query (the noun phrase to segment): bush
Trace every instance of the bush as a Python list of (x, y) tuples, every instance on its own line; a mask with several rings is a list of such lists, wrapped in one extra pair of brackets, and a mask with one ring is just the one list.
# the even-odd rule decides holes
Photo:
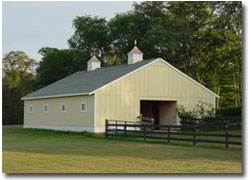
[(242, 115), (241, 114), (241, 107), (232, 107), (228, 108), (222, 108), (216, 109), (216, 118), (219, 119), (223, 119), (227, 121), (229, 121), (229, 123), (234, 123), (241, 124)]
[(181, 117), (193, 119), (202, 119), (207, 118), (214, 117), (214, 110), (212, 105), (205, 102), (203, 102), (199, 101), (199, 102), (192, 111), (186, 111), (183, 105), (177, 107), (177, 111), (180, 118)]
[(208, 104), (203, 102), (199, 102), (199, 104), (191, 111), (186, 111), (184, 107), (180, 105), (177, 109), (179, 117), (183, 120), (181, 120), (182, 125), (191, 125), (198, 124), (203, 125), (207, 124), (214, 125), (218, 125), (233, 124), (240, 125), (241, 123), (241, 107), (236, 107), (224, 108), (216, 109), (216, 114), (214, 114), (214, 110), (211, 105)]
[(232, 107), (228, 108), (222, 108), (216, 109), (216, 116), (225, 116), (240, 117), (241, 119), (241, 107)]

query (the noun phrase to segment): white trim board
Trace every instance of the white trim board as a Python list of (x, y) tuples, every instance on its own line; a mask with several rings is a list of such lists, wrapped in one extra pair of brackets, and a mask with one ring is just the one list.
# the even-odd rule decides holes
[(56, 95), (48, 96), (33, 97), (21, 98), (21, 100), (41, 99), (48, 98), (63, 97), (71, 96), (86, 95), (91, 95), (95, 93), (99, 90), (119, 80), (128, 76), (133, 73), (138, 71), (143, 68), (151, 64), (157, 60), (160, 60), (158, 59), (160, 58), (156, 59), (149, 63), (144, 65), (144, 66), (139, 67), (141, 68), (135, 69), (135, 70), (130, 72), (130, 73), (124, 75), (119, 78), (116, 79), (102, 86), (91, 92), (87, 93), (83, 93), (69, 94)]
[(66, 131), (81, 132), (85, 132), (83, 131), (90, 132), (94, 132), (95, 128), (93, 127), (76, 126), (52, 126), (36, 125), (23, 125), (23, 128), (36, 129), (44, 129), (51, 130)]
[(95, 127), (94, 130), (95, 133), (104, 133), (105, 131), (105, 127)]
[(96, 92), (94, 95), (94, 127), (96, 127)]
[(121, 77), (114, 80), (104, 85), (89, 93), (85, 93), (67, 94), (57, 95), (36, 97), (26, 98), (21, 98), (21, 100), (38, 99), (48, 98), (63, 97), (71, 96), (86, 95), (91, 95), (95, 93), (101, 89), (113, 83), (134, 73), (142, 69), (159, 60), (166, 64), (173, 69), (185, 77), (201, 87), (213, 95), (217, 98), (219, 98), (219, 96), (201, 84), (190, 77), (184, 73), (167, 62), (161, 58), (158, 58), (149, 63), (144, 65), (139, 68), (134, 70), (129, 73), (122, 76)]
[(216, 114), (216, 97), (214, 97), (214, 114)]
[(207, 91), (209, 92), (216, 97), (218, 98), (221, 96), (219, 96), (204, 86), (195, 80), (193, 79), (189, 76), (184, 73), (167, 62), (161, 58), (158, 59), (160, 60), (169, 66), (173, 69), (187, 78), (198, 85), (203, 88)]
[(158, 60), (160, 59), (156, 59), (151, 62), (142, 66), (139, 68), (134, 70), (129, 73), (122, 76), (121, 77), (114, 80), (110, 82), (95, 90), (90, 93), (90, 94), (95, 93), (101, 89), (111, 84), (117, 82), (115, 81), (119, 81), (119, 80), (128, 76), (144, 68), (145, 67), (146, 67)]
[(30, 97), (24, 98), (26, 97), (21, 98), (21, 100), (26, 100), (41, 99), (51, 98), (64, 97), (76, 96), (85, 95), (92, 95), (89, 93), (77, 93), (73, 94), (64, 94), (58, 95), (44, 96), (34, 97)]
[(90, 93), (90, 94), (95, 93), (101, 89), (117, 81), (130, 75), (131, 74), (136, 72), (142, 69), (159, 60), (166, 64), (173, 69), (185, 77), (201, 87), (216, 97), (219, 98), (219, 96), (210, 90), (208, 89), (204, 86), (193, 79), (181, 71), (170, 64), (166, 62), (166, 61), (161, 58), (158, 58), (149, 63), (133, 71), (132, 71), (129, 73), (119, 78), (112, 81), (97, 89)]

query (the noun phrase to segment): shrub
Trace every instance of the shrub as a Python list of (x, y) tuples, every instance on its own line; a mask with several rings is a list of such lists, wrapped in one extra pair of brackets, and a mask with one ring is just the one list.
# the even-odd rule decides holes
[(213, 106), (204, 102), (199, 102), (196, 106), (192, 111), (186, 111), (184, 107), (185, 106), (178, 106), (177, 111), (180, 118), (182, 119), (181, 122), (184, 125), (205, 124), (219, 125), (230, 124), (237, 124), (237, 125), (241, 124), (241, 107), (237, 107), (225, 108), (216, 109), (216, 114), (214, 114), (214, 111)]
[(222, 108), (216, 109), (216, 118), (219, 119), (224, 119), (230, 122), (230, 123), (234, 123), (241, 124), (242, 115), (241, 114), (241, 107), (230, 107), (228, 108)]

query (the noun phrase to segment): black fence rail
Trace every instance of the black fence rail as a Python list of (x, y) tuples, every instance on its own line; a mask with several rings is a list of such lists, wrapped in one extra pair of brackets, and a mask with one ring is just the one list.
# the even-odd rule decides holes
[(197, 118), (185, 117), (181, 117), (181, 124), (188, 125), (214, 125), (223, 126), (227, 125), (236, 126), (240, 126), (241, 124), (241, 120), (237, 117), (224, 117), (223, 119), (218, 117), (204, 118)]
[[(137, 122), (129, 121), (107, 120), (105, 122), (105, 137), (113, 136), (117, 136), (129, 138), (143, 138), (144, 140), (149, 139), (153, 139), (166, 140), (167, 142), (174, 141), (185, 141), (192, 142), (194, 147), (197, 143), (208, 143), (225, 144), (225, 148), (228, 148), (229, 145), (241, 145), (240, 141), (231, 140), (231, 138), (236, 139), (241, 139), (241, 135), (229, 134), (229, 130), (241, 130), (241, 126), (231, 126), (227, 125), (223, 126), (213, 125), (152, 125), (140, 124)], [(200, 132), (200, 130), (223, 130), (223, 134), (219, 134), (203, 132)], [(199, 139), (196, 137), (208, 137), (212, 139), (210, 139)], [(224, 138), (224, 140), (213, 139), (211, 138)], [(182, 137), (173, 137), (173, 135), (179, 135)], [(161, 130), (153, 130), (157, 128)]]

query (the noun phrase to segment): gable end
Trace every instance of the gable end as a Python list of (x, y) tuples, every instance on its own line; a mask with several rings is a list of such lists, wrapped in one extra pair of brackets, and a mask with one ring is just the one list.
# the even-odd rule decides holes
[(113, 81), (112, 81), (109, 83), (91, 92), (90, 94), (93, 94), (107, 86), (111, 85), (111, 84), (116, 82), (140, 70), (152, 64), (157, 61), (160, 61), (164, 63), (174, 70), (176, 71), (185, 77), (193, 82), (197, 85), (204, 89), (210, 93), (217, 98), (219, 98), (219, 96), (201, 84), (193, 79), (189, 76), (184, 73), (167, 62), (163, 59), (162, 58), (158, 58), (153, 61), (133, 71)]

